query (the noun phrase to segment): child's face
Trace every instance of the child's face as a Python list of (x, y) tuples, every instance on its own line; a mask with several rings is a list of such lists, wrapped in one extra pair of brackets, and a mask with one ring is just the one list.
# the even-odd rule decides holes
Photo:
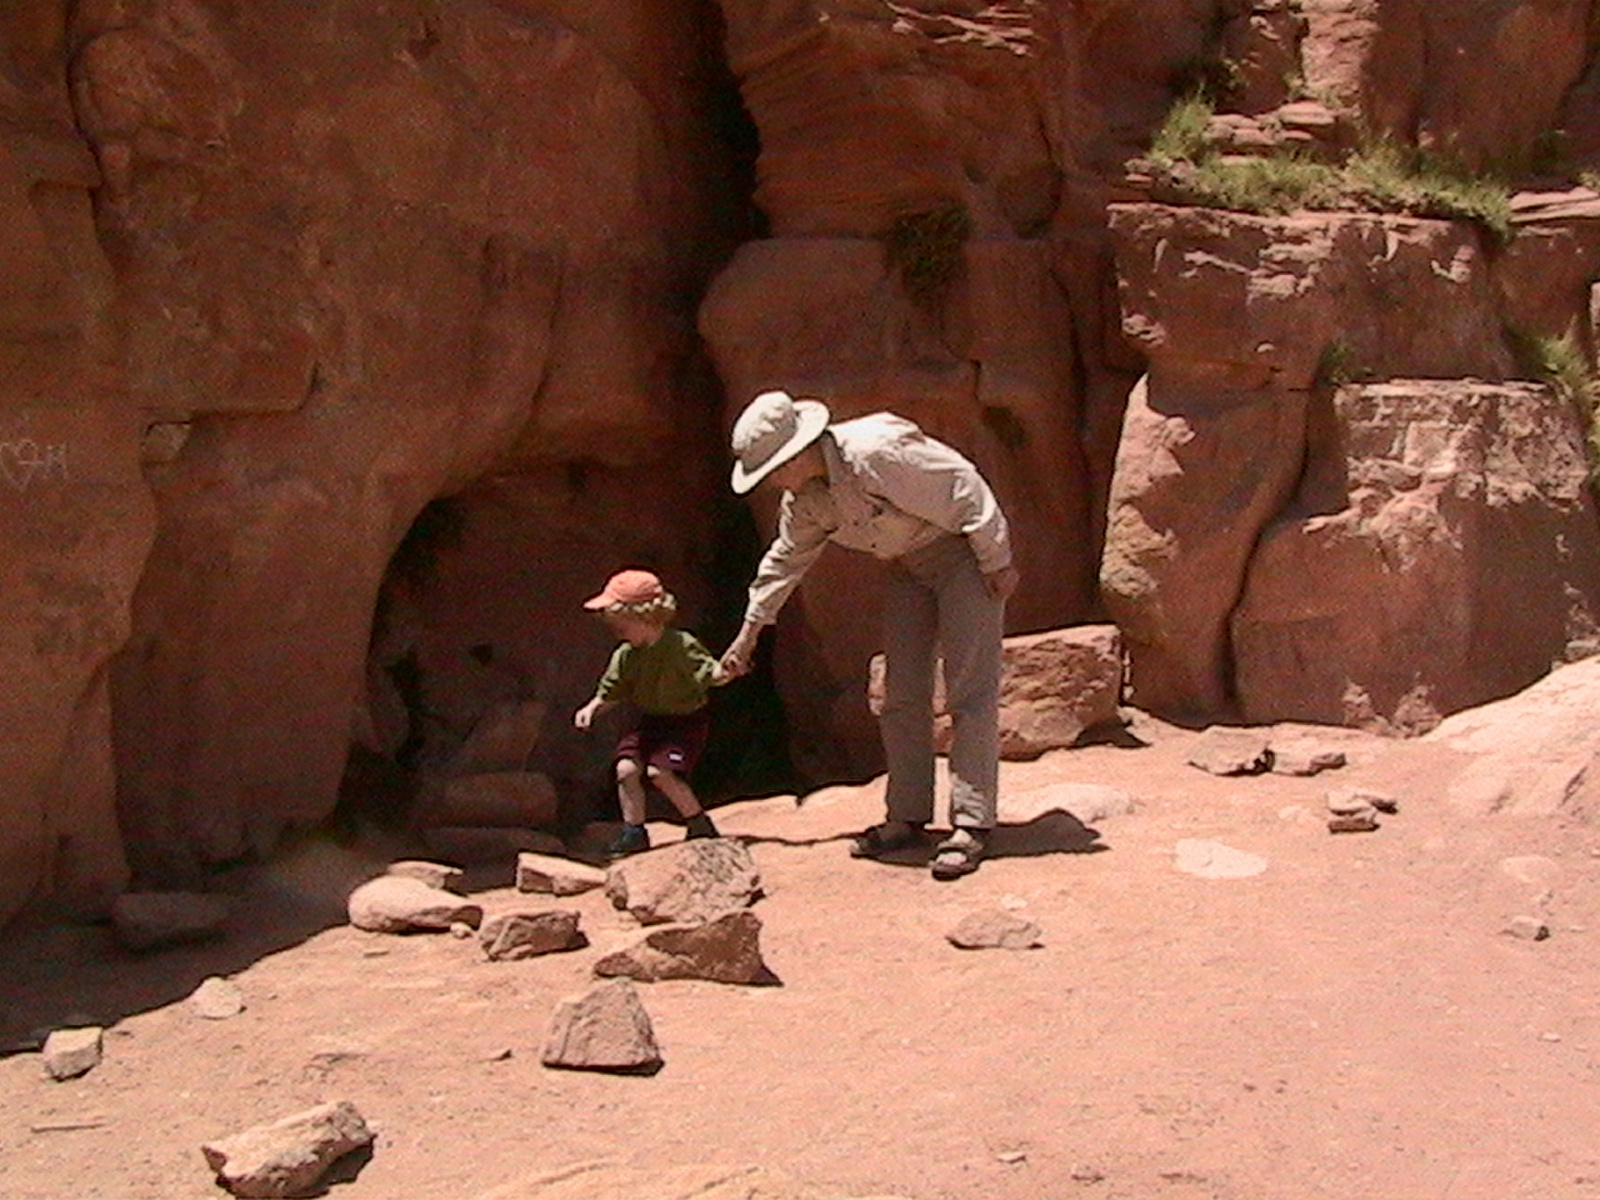
[(614, 613), (608, 612), (602, 614), (608, 626), (615, 635), (635, 646), (644, 646), (652, 644), (660, 638), (663, 628), (660, 622), (628, 613)]

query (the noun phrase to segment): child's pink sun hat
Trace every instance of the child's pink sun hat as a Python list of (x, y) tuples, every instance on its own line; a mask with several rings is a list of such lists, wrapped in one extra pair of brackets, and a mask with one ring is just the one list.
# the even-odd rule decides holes
[(619, 571), (610, 578), (602, 591), (584, 602), (583, 607), (589, 610), (603, 610), (618, 606), (645, 608), (670, 601), (670, 597), (658, 577), (652, 572), (635, 569)]

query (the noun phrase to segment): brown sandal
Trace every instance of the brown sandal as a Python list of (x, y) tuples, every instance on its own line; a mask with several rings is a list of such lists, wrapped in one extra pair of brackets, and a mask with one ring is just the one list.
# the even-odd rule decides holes
[(919, 846), (925, 843), (926, 835), (922, 826), (905, 822), (887, 821), (868, 828), (854, 838), (850, 850), (851, 857), (877, 859), (894, 852)]
[(938, 880), (951, 880), (976, 872), (985, 850), (985, 837), (983, 831), (962, 828), (954, 831), (951, 836), (937, 846), (930, 867), (931, 875)]

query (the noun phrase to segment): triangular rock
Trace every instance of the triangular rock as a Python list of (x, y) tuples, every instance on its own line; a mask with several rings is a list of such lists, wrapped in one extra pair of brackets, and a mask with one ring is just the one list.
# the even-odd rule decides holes
[(568, 910), (552, 910), (539, 912), (516, 911), (499, 914), (485, 921), (479, 933), (479, 940), (488, 958), (495, 961), (518, 960), (550, 953), (577, 949), (587, 945), (587, 939), (579, 930), (580, 913)]
[(633, 983), (624, 977), (599, 983), (584, 994), (563, 999), (555, 1009), (541, 1059), (547, 1067), (617, 1073), (653, 1074), (664, 1065), (651, 1023)]
[(307, 1197), (320, 1193), (319, 1182), (336, 1160), (371, 1144), (375, 1137), (354, 1105), (345, 1100), (318, 1106), (268, 1124), (256, 1126), (226, 1138), (201, 1146), (201, 1151), (221, 1185), (238, 1197), (252, 1198)]

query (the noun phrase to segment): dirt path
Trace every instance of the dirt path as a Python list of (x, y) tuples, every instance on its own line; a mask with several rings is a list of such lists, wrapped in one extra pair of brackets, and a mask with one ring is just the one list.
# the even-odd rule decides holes
[[(848, 860), (845, 835), (879, 816), (879, 785), (738, 803), (717, 810), (724, 833), (747, 839), (770, 894), (759, 904), (764, 954), (783, 986), (747, 989), (688, 981), (640, 986), (667, 1064), (650, 1079), (545, 1070), (538, 1057), (554, 1001), (587, 985), (591, 963), (633, 928), (596, 893), (561, 902), (582, 911), (589, 949), (522, 962), (486, 963), (473, 940), (367, 935), (341, 924), (343, 890), (371, 864), (330, 846), (313, 846), (252, 885), (229, 942), (135, 959), (112, 951), (103, 928), (21, 929), (3, 955), (6, 1035), (79, 1017), (110, 1023), (104, 1063), (81, 1080), (53, 1083), (30, 1052), (0, 1058), (0, 1194), (9, 1197), (210, 1197), (220, 1195), (197, 1151), (200, 1143), (329, 1099), (351, 1099), (381, 1132), (371, 1161), (333, 1197), (831, 1196), (978, 1197), (1600, 1197), (1599, 830), (1554, 819), (1466, 818), (1429, 794), (1449, 765), (1439, 752), (1326, 730), (1352, 762), (1320, 778), (1212, 777), (1184, 763), (1194, 735), (1143, 721), (1144, 747), (1091, 746), (1005, 767), (1004, 853), (967, 880), (935, 884), (921, 867)], [(1326, 790), (1370, 780), (1397, 791), (1403, 807), (1372, 834), (1329, 835), (1319, 814)], [(1045, 944), (1031, 951), (957, 951), (943, 936), (965, 913), (999, 907), (1039, 923)], [(1202, 879), (1175, 866), (1183, 839), (1213, 840), (1267, 861), (1255, 876)], [(225, 1022), (195, 1017), (182, 999), (207, 975), (229, 974), (246, 993), (247, 1011)], [(1529, 942), (1502, 931), (1521, 912), (1546, 916), (1553, 935)], [(1101, 816), (1108, 806), (1079, 785), (1104, 785), (1137, 798), (1133, 811)], [(491, 911), (521, 899), (501, 888), (480, 896)]]

